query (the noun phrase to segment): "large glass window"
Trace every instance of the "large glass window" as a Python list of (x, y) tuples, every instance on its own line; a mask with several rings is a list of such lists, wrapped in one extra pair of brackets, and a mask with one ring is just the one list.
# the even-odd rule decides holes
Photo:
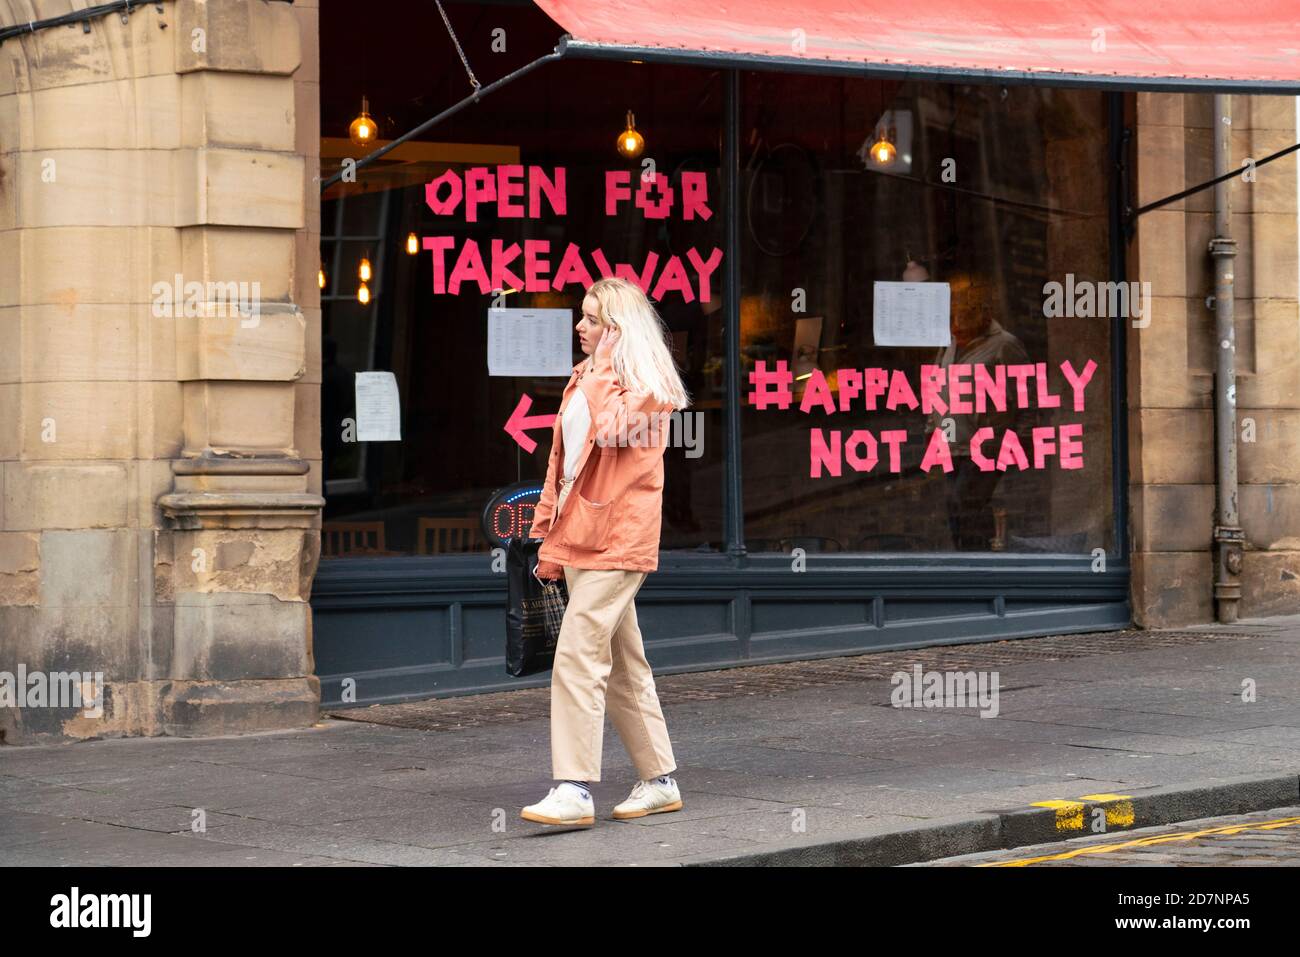
[[(1096, 91), (831, 78), (765, 73), (745, 74), (742, 84), (742, 269), (741, 330), (744, 522), (749, 550), (1087, 552), (1113, 548), (1109, 319), (1075, 314), (1049, 318), (1044, 286), (1059, 281), (1065, 295), (1108, 280), (1107, 145), (1103, 95)], [(947, 281), (952, 287), (953, 347), (877, 345), (873, 311), (875, 282)], [(783, 360), (790, 365), (793, 397), (789, 409), (746, 405), (750, 374), (761, 361), (769, 371)], [(920, 383), (927, 364), (954, 376), (958, 412), (925, 411)], [(841, 474), (812, 477), (815, 431), (829, 450), (839, 434)], [(983, 392), (984, 413), (966, 412), (977, 365), (992, 375), (1030, 365)], [(870, 369), (889, 383), (872, 412), (854, 391)], [(954, 469), (922, 466), (933, 430), (941, 429)], [(799, 410), (815, 379), (831, 397), (833, 412)], [(991, 430), (976, 451), (1008, 467), (983, 472), (967, 453), (977, 430)], [(1080, 412), (1066, 368), (1080, 374), (1095, 362)], [(902, 431), (897, 473), (882, 436)], [(879, 460), (869, 469), (869, 439), (848, 442), (857, 431), (869, 432)], [(991, 404), (994, 392), (1010, 397), (1005, 413)], [(1019, 379), (1027, 388), (1027, 407), (1019, 408)]]
[[(524, 449), (504, 428), (526, 395), (529, 417), (556, 413), (567, 377), (489, 376), (488, 307), (568, 309), (577, 322), (585, 282), (559, 283), (566, 252), (576, 247), (580, 265), (594, 280), (602, 274), (600, 257), (645, 275), (668, 328), (696, 416), (665, 454), (664, 549), (714, 550), (721, 547), (723, 361), (721, 263), (723, 219), (718, 186), (722, 85), (718, 71), (613, 62), (562, 62), (547, 65), (431, 130), (428, 139), (401, 145), (381, 163), (330, 189), (322, 205), (324, 375), (322, 413), (326, 506), (323, 550), (326, 558), (484, 551), (491, 547), (479, 528), (480, 512), (496, 490), (518, 481), (543, 479), (550, 450), (550, 428), (532, 428), (533, 450)], [(383, 69), (327, 72), (322, 97), (322, 173), (327, 176), (347, 157), (366, 153), (346, 142), (346, 131), (364, 93), (381, 128), (382, 143), (467, 94), (465, 73), (431, 5), (421, 5), (435, 22), (393, 32), (390, 19), (360, 18), (345, 33), (322, 33), (322, 56), (363, 46), (370, 21), (384, 25), (368, 48), (385, 50)], [(533, 6), (447, 3), (467, 55), (483, 77), (503, 76), (552, 48), (561, 31)], [(441, 216), (426, 203), (425, 184), (452, 170), (463, 188), (471, 169), (518, 165), (525, 169), (523, 204), (528, 206), (534, 167), (553, 184), (563, 169), (566, 209), (558, 214), (544, 194), (536, 216), (513, 216), (495, 201)], [(401, 400), (401, 441), (352, 443), (354, 372), (393, 371)], [(647, 187), (646, 202), (664, 201), (663, 184), (673, 189), (674, 203), (666, 218), (652, 218), (631, 198), (606, 211), (606, 174), (619, 171), (633, 192), (647, 173), (663, 177)], [(501, 249), (503, 300), (469, 277), (454, 291), (453, 275), (467, 245), (475, 245), (492, 280), (494, 251)], [(629, 158), (615, 149), (630, 110), (644, 150)], [(511, 275), (524, 279), (526, 248), (534, 252), (548, 289), (534, 281), (515, 292)], [(712, 216), (683, 217), (685, 190), (693, 188)], [(362, 257), (372, 265), (368, 304), (358, 301)], [(423, 248), (429, 237), (449, 244), (445, 252)], [(573, 362), (583, 358), (572, 336)]]
[[(526, 395), (530, 417), (557, 411), (565, 376), (489, 376), (487, 314), (491, 306), (580, 310), (582, 270), (595, 279), (608, 267), (646, 276), (694, 401), (690, 425), (667, 451), (662, 548), (713, 551), (723, 548), (724, 402), (741, 403), (744, 533), (750, 551), (943, 552), (1113, 552), (1110, 315), (1047, 308), (1045, 286), (1058, 282), (1070, 301), (1091, 284), (1104, 296), (1108, 275), (1107, 144), (1103, 94), (1097, 91), (856, 79), (766, 72), (741, 74), (740, 393), (727, 397), (724, 385), (724, 209), (720, 178), (723, 72), (658, 64), (574, 60), (548, 64), (462, 111), (324, 194), (321, 213), (325, 557), (486, 551), (479, 515), (494, 492), (512, 483), (542, 479), (550, 450), (550, 429), (532, 428), (535, 449), (524, 448), (504, 429)], [(467, 95), (467, 77), (434, 6), (401, 1), (401, 32), (379, 17), (322, 21), (321, 56), (357, 69), (325, 71), (322, 88), (322, 176), (374, 148), (349, 144), (347, 128), (366, 95), (383, 143)], [(448, 13), (481, 80), (502, 76), (552, 50), (561, 30), (530, 3), (446, 3)], [(474, 169), (523, 168), (526, 205), (535, 168), (551, 182), (564, 170), (564, 213), (542, 201), (538, 215), (513, 216), (496, 201), (442, 215), (426, 203), (425, 184), (449, 173), (463, 186)], [(887, 345), (876, 330), (875, 284), (907, 280), (950, 285), (953, 345)], [(401, 400), (401, 441), (355, 442), (354, 373), (392, 371)], [(789, 368), (792, 404), (786, 409), (749, 405), (749, 372)], [(660, 177), (642, 198), (606, 206), (611, 171), (635, 191), (646, 173)], [(645, 148), (633, 157), (615, 150), (631, 112)], [(923, 379), (940, 369), (944, 410), (929, 409)], [(953, 467), (926, 462), (936, 431), (942, 434)], [(490, 282), (477, 282), (462, 253), (474, 245)], [(711, 215), (683, 215), (689, 190), (698, 190)], [(543, 279), (513, 288), (531, 254)], [(675, 199), (665, 218), (650, 217), (645, 206), (666, 200), (664, 185)], [(1091, 369), (1080, 409), (1070, 379)], [(359, 296), (363, 259), (373, 276)], [(869, 409), (872, 376), (884, 384)]]

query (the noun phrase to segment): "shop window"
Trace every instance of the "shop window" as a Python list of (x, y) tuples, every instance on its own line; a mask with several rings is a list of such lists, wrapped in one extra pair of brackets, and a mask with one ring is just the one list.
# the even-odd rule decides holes
[[(748, 73), (742, 78), (741, 342), (742, 464), (745, 535), (749, 551), (864, 552), (1047, 552), (1083, 554), (1113, 550), (1109, 317), (1048, 314), (1044, 286), (1057, 281), (1070, 290), (1108, 281), (1107, 142), (1103, 95), (1099, 91), (922, 83), (772, 74)], [(952, 283), (952, 311), (969, 326), (954, 357), (938, 346), (878, 346), (874, 320), (875, 283), (922, 279)], [(1044, 374), (1047, 400), (1039, 401), (1037, 375), (1030, 380), (1024, 409), (1012, 379), (1007, 413), (926, 414), (920, 403), (923, 368), (954, 365), (1029, 366)], [(790, 408), (749, 405), (750, 375), (761, 361), (768, 371), (785, 361), (792, 374)], [(859, 377), (874, 369), (904, 380), (893, 409), (883, 394), (872, 412), (861, 395), (849, 401)], [(1008, 466), (984, 472), (960, 455), (983, 426), (993, 430), (977, 451)], [(928, 440), (937, 427), (954, 456), (951, 474), (938, 461), (923, 469)], [(1095, 362), (1079, 411), (1065, 365), (1078, 373)], [(831, 407), (800, 411), (801, 397), (815, 387), (830, 395)], [(892, 433), (899, 450), (896, 472), (883, 436)], [(918, 396), (918, 408), (908, 407), (903, 386)], [(876, 157), (870, 151), (883, 137), (890, 144)], [(1023, 469), (1013, 444), (1026, 454)]]
[[(321, 202), (324, 374), (322, 416), (326, 504), (323, 549), (325, 558), (485, 553), (492, 547), (479, 522), (484, 505), (504, 486), (543, 479), (550, 450), (550, 427), (529, 430), (535, 449), (525, 449), (504, 428), (526, 395), (531, 416), (556, 413), (567, 376), (489, 376), (488, 308), (571, 309), (570, 331), (580, 316), (582, 284), (510, 290), (501, 298), (468, 278), (454, 291), (452, 271), (466, 244), (475, 244), (490, 271), (494, 248), (548, 242), (543, 274), (555, 279), (566, 248), (576, 246), (593, 280), (601, 274), (598, 257), (646, 271), (693, 404), (666, 453), (662, 548), (713, 551), (722, 544), (724, 356), (721, 265), (702, 283), (687, 254), (721, 249), (723, 230), (718, 180), (722, 85), (719, 72), (645, 64), (560, 62), (511, 85), (432, 130), (428, 139), (401, 145), (386, 162), (330, 189)], [(393, 36), (385, 71), (371, 70), (367, 97), (376, 116), (405, 110), (380, 133), (392, 137), (463, 95), (464, 73), (456, 55), (433, 57), (416, 37)], [(449, 172), (462, 181), (473, 169), (536, 168), (553, 183), (563, 169), (566, 210), (560, 215), (544, 200), (537, 215), (510, 216), (495, 202), (478, 206), (474, 216), (435, 213), (426, 200), (425, 184)], [(511, 39), (507, 54), (493, 52), (489, 30), (466, 30), (469, 59), (491, 64), (494, 76), (515, 69), (555, 42), (559, 30), (536, 9), (522, 4), (490, 10)], [(634, 186), (649, 161), (681, 202), (685, 178), (706, 191), (711, 217), (650, 219), (631, 201), (606, 214), (606, 172), (624, 171)], [(400, 399), (400, 441), (355, 442), (354, 373), (392, 371)], [(327, 176), (347, 155), (346, 126), (362, 96), (357, 77), (336, 71), (322, 91), (322, 173)], [(642, 156), (626, 158), (614, 148), (630, 109), (645, 140)], [(686, 267), (689, 291), (658, 281), (672, 256)], [(366, 255), (373, 271), (368, 304), (358, 301), (358, 265)], [(446, 4), (452, 16), (474, 22), (484, 11), (472, 4)], [(439, 291), (435, 250), (423, 247), (430, 236), (447, 243)], [(323, 48), (348, 40), (324, 31)], [(573, 364), (582, 359), (575, 334), (571, 340)], [(420, 242), (414, 255), (405, 245), (413, 232)], [(522, 256), (507, 268), (522, 274)]]

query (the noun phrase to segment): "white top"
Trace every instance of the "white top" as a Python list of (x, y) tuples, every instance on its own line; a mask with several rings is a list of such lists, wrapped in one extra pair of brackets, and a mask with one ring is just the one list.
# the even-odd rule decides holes
[(583, 451), (591, 424), (589, 405), (581, 389), (575, 389), (565, 409), (562, 419), (564, 458), (564, 468), (563, 472), (565, 479), (571, 481), (575, 478), (574, 471)]

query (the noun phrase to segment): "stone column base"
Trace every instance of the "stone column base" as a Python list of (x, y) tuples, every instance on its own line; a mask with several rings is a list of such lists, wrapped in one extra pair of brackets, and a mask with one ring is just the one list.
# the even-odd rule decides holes
[(320, 688), (318, 677), (312, 676), (290, 679), (213, 682), (179, 681), (168, 682), (159, 699), (158, 716), (161, 725), (158, 734), (195, 737), (312, 727), (319, 718)]
[(171, 680), (109, 683), (104, 693), (103, 716), (86, 717), (81, 708), (4, 709), (0, 717), (0, 736), (6, 744), (43, 744), (80, 739), (137, 736), (205, 737), (256, 732), (294, 730), (312, 727), (319, 719), (320, 685), (315, 675), (283, 679), (216, 681)]

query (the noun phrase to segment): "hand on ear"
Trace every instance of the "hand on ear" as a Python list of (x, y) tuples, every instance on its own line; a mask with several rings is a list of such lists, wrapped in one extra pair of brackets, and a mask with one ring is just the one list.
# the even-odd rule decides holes
[(617, 328), (611, 324), (605, 327), (595, 349), (595, 355), (604, 358), (608, 357), (612, 354), (612, 350), (619, 338), (620, 334)]

